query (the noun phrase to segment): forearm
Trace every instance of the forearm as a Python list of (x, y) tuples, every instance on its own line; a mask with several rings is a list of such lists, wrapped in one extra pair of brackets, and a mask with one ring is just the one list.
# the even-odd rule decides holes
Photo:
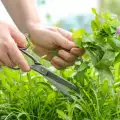
[(8, 12), (17, 26), (21, 31), (25, 33), (25, 32), (29, 32), (29, 28), (32, 24), (39, 23), (40, 23), (40, 19), (39, 16), (37, 12), (36, 3), (35, 5), (35, 0), (1, 0), (6, 8)]

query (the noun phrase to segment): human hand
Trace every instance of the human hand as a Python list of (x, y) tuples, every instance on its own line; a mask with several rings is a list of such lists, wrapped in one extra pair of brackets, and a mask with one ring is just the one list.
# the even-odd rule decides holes
[(16, 67), (14, 66), (18, 65), (22, 70), (22, 71), (26, 72), (30, 70), (30, 68), (26, 61), (24, 57), (18, 48), (18, 46), (21, 47), (25, 47), (26, 39), (24, 35), (16, 28), (8, 24), (1, 21), (0, 22), (0, 31), (1, 29), (0, 36), (0, 66)]
[[(46, 59), (50, 61), (55, 68), (59, 69), (63, 69), (74, 64), (78, 56), (82, 56), (84, 52), (84, 50), (77, 47), (73, 41), (72, 39), (72, 35), (71, 33), (60, 28), (54, 27), (46, 27), (39, 25), (41, 24), (37, 24), (30, 27), (30, 36), (33, 43), (35, 47), (34, 48), (35, 53), (36, 53), (40, 56), (42, 56), (47, 55)], [(53, 51), (53, 49), (57, 49), (58, 51), (58, 56), (54, 56)]]

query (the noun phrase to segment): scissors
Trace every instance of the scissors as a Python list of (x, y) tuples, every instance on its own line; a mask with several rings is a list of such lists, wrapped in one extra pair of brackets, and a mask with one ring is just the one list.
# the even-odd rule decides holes
[[(56, 74), (52, 72), (46, 68), (41, 64), (40, 64), (38, 60), (33, 57), (27, 50), (30, 46), (30, 38), (28, 34), (25, 35), (25, 36), (28, 43), (26, 47), (24, 48), (19, 48), (19, 50), (29, 57), (34, 63), (34, 64), (30, 66), (31, 69), (39, 73), (43, 76), (50, 82), (60, 91), (64, 94), (68, 96), (68, 97), (72, 97), (71, 96), (67, 88), (70, 88), (68, 89), (73, 90), (77, 92), (78, 93), (80, 93), (80, 89), (76, 86), (70, 82), (61, 77)], [(15, 70), (21, 69), (19, 68), (11, 68)]]

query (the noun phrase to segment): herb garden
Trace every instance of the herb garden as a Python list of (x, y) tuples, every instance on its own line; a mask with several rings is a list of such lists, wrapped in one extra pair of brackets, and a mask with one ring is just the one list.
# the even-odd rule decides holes
[(48, 69), (49, 69), (74, 84), (80, 88), (80, 92), (79, 94), (74, 91), (70, 91), (71, 98), (65, 95), (58, 90), (41, 75), (32, 70), (28, 73), (22, 73), (21, 71), (17, 71), (4, 67), (0, 70), (0, 120), (120, 120), (120, 27), (120, 23), (117, 16), (110, 13), (105, 13), (97, 14), (96, 10), (93, 7), (92, 11), (95, 16), (94, 20), (91, 21), (91, 25), (92, 33), (88, 33), (86, 30), (82, 29), (77, 30), (72, 30), (73, 35), (73, 39), (78, 47), (85, 49), (85, 53), (82, 58), (80, 58), (76, 61), (75, 65), (68, 68), (60, 71), (56, 70), (52, 67), (44, 60), (39, 60), (44, 64), (48, 64)]

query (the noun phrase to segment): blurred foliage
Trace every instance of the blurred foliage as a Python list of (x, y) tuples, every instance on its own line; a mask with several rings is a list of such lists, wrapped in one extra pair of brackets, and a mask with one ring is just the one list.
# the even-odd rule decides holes
[(37, 0), (37, 5), (40, 5), (38, 6), (45, 4), (46, 2), (46, 0)]
[(100, 9), (99, 7), (100, 12), (109, 11), (120, 16), (120, 6), (119, 8), (120, 4), (120, 0), (100, 0)]
[(85, 29), (90, 32), (91, 32), (91, 29), (90, 20), (94, 17), (90, 14), (87, 14), (83, 15), (76, 15), (68, 17), (57, 22), (56, 26), (61, 27), (67, 30), (71, 30), (71, 28), (74, 29), (84, 28)]
[[(86, 13), (80, 14), (74, 14), (70, 16), (62, 18), (58, 18), (60, 19), (56, 22), (52, 22), (54, 21), (53, 18), (49, 12), (45, 14), (47, 21), (48, 26), (49, 25), (51, 25), (55, 26), (60, 27), (66, 30), (71, 30), (71, 28), (74, 29), (84, 28), (85, 29), (90, 32), (91, 32), (91, 29), (90, 22), (93, 17), (93, 15), (91, 14), (84, 14)], [(46, 4), (48, 0), (37, 0), (37, 4), (39, 7)], [(76, 4), (75, 2), (75, 4), (74, 7)], [(52, 3), (52, 0), (51, 1)]]

